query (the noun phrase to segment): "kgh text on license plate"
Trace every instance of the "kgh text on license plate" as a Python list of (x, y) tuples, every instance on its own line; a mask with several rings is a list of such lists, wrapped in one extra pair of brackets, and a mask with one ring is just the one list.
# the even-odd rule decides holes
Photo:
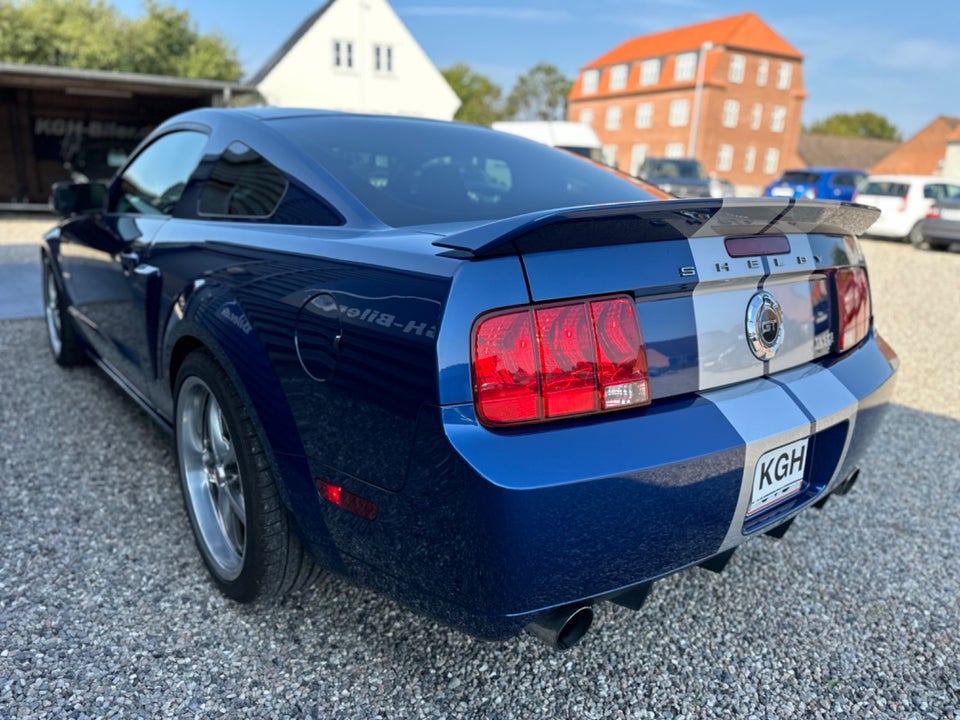
[(748, 517), (798, 492), (802, 488), (808, 452), (808, 438), (766, 452), (759, 458), (755, 470), (751, 500), (747, 513)]

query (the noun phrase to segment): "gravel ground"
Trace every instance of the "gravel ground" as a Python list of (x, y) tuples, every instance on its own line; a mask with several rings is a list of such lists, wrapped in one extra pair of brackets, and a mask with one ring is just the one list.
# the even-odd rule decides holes
[[(850, 495), (803, 514), (783, 540), (761, 539), (743, 546), (722, 576), (695, 569), (659, 582), (646, 607), (637, 614), (612, 605), (599, 606), (593, 632), (573, 651), (556, 655), (528, 636), (494, 644), (475, 641), (332, 576), (281, 604), (247, 609), (222, 599), (208, 582), (183, 514), (170, 446), (165, 436), (94, 368), (61, 370), (51, 362), (40, 319), (0, 321), (0, 718), (185, 717), (366, 718), (960, 718), (960, 491), (960, 324), (957, 319), (960, 253), (928, 253), (888, 242), (866, 242), (880, 328), (901, 355), (903, 366), (885, 437), (863, 467), (861, 481)], [(23, 249), (44, 222), (0, 222), (0, 263), (35, 257), (35, 248)]]

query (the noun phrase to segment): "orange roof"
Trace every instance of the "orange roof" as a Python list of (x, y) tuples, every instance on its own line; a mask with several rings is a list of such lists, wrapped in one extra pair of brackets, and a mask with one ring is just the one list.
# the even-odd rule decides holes
[(682, 52), (698, 50), (705, 41), (735, 49), (751, 50), (800, 60), (804, 56), (751, 11), (741, 14), (699, 24), (630, 39), (611, 51), (585, 65), (583, 69), (604, 67), (621, 63), (665, 56)]

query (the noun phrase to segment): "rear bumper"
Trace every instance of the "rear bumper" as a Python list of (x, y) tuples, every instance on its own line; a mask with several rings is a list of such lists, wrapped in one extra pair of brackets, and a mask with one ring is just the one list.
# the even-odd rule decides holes
[[(773, 376), (604, 418), (495, 432), (477, 424), (471, 405), (449, 406), (422, 413), (413, 462), (403, 492), (373, 496), (381, 511), (375, 523), (365, 523), (334, 509), (326, 519), (348, 572), (426, 614), (484, 638), (508, 637), (549, 608), (597, 599), (700, 563), (780, 524), (835, 489), (848, 476), (876, 430), (892, 390), (897, 361), (883, 341), (871, 334), (859, 349), (831, 363), (811, 364)], [(811, 438), (803, 489), (780, 504), (747, 517), (755, 465), (761, 454), (803, 438)]]
[(960, 243), (960, 222), (928, 219), (923, 222), (922, 229), (923, 235), (926, 240), (941, 243)]

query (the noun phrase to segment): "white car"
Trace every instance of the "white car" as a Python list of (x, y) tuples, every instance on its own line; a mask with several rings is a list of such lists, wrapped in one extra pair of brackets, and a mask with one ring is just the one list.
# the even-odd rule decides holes
[(938, 199), (960, 198), (960, 181), (936, 176), (906, 175), (876, 175), (867, 178), (854, 196), (854, 202), (877, 207), (881, 210), (881, 215), (867, 231), (868, 235), (905, 239), (917, 245), (923, 241), (921, 223)]

